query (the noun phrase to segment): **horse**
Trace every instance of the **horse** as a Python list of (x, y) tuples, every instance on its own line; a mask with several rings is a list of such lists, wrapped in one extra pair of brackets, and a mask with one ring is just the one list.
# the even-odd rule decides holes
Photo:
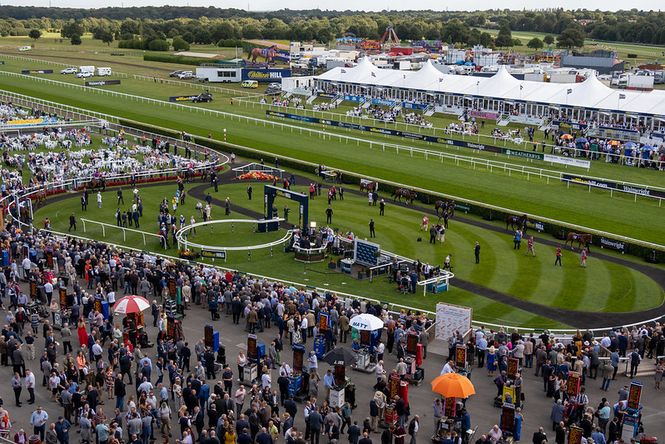
[(404, 188), (396, 188), (392, 194), (393, 200), (401, 202), (401, 198), (405, 198), (408, 204), (413, 204), (413, 201), (417, 198), (417, 194), (415, 191)]
[(89, 181), (88, 185), (91, 191), (102, 190), (100, 191), (105, 191), (106, 183), (106, 182), (104, 178), (93, 178)]
[(250, 59), (252, 63), (256, 63), (257, 57), (261, 57), (265, 59), (266, 63), (272, 63), (274, 58), (276, 54), (276, 44), (268, 48), (253, 48), (250, 53), (248, 57), (248, 62)]
[(506, 231), (510, 225), (512, 231), (516, 231), (516, 229), (522, 230), (524, 235), (526, 233), (527, 227), (528, 218), (526, 214), (524, 214), (521, 216), (508, 215), (506, 219)]
[(435, 203), (435, 212), (438, 217), (442, 217), (446, 215), (451, 218), (454, 216), (455, 206), (455, 201), (451, 200), (437, 200)]
[(565, 244), (566, 246), (570, 241), (570, 245), (574, 250), (573, 244), (574, 240), (578, 242), (578, 246), (580, 249), (583, 247), (589, 248), (592, 241), (592, 234), (579, 233), (569, 232), (566, 239)]
[(376, 182), (361, 182), (360, 185), (360, 191), (363, 192), (369, 193), (370, 192), (374, 192), (376, 189)]

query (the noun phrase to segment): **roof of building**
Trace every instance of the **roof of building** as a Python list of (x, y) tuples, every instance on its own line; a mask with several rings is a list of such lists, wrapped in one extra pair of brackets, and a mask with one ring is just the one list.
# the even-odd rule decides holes
[(387, 88), (400, 88), (431, 92), (484, 97), (512, 101), (536, 102), (554, 105), (588, 108), (665, 116), (665, 91), (657, 90), (648, 91), (618, 90), (610, 88), (598, 80), (594, 74), (590, 76), (582, 83), (549, 83), (515, 79), (503, 65), (494, 76), (486, 77), (445, 74), (436, 69), (429, 60), (419, 71), (407, 71), (380, 69), (373, 65), (367, 58), (362, 58), (354, 68), (346, 68), (336, 67), (315, 78), (335, 82), (377, 86)]

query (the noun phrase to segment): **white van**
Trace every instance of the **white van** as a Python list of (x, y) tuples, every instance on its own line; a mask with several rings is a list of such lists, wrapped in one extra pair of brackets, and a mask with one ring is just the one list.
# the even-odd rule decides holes
[(18, 51), (23, 52), (30, 51), (32, 49), (31, 46), (22, 46), (18, 48)]
[(112, 69), (109, 67), (100, 67), (98, 68), (97, 69), (97, 76), (111, 76), (112, 74)]
[(258, 88), (259, 83), (255, 80), (245, 80), (241, 83), (241, 87), (244, 88), (251, 88), (253, 89)]
[(95, 66), (80, 66), (78, 70), (79, 72), (79, 74), (84, 72), (93, 74), (95, 71)]

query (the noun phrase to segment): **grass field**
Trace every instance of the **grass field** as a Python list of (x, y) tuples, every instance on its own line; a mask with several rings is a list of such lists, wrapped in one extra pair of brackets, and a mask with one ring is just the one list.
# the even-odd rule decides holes
[[(273, 128), (268, 124), (262, 127), (227, 117), (206, 115), (185, 109), (160, 107), (92, 92), (58, 88), (28, 79), (9, 78), (2, 76), (0, 80), (0, 87), (17, 92), (72, 105), (201, 135), (211, 134), (213, 138), (222, 139), (223, 128), (228, 128), (228, 140), (233, 143), (257, 148), (266, 152), (289, 156), (342, 169), (480, 201), (513, 209), (519, 212), (526, 212), (654, 242), (661, 242), (665, 237), (665, 224), (661, 224), (663, 211), (654, 200), (624, 196), (611, 197), (604, 191), (589, 191), (571, 186), (568, 190), (564, 185), (535, 178), (517, 178), (496, 171), (490, 172), (480, 168), (458, 167), (453, 163), (402, 154), (398, 155), (330, 138), (323, 139), (293, 130)], [(653, 220), (653, 225), (638, 224), (636, 220)], [(145, 90), (149, 88), (150, 82), (145, 82)]]
[[(581, 50), (586, 51), (591, 51), (601, 49), (616, 51), (620, 59), (625, 60), (630, 67), (635, 67), (640, 64), (653, 62), (662, 63), (665, 59), (663, 53), (665, 46), (651, 45), (638, 43), (612, 42), (586, 38), (585, 45)], [(512, 31), (512, 35), (514, 39), (520, 39), (523, 46), (518, 46), (511, 48), (515, 51), (526, 54), (532, 54), (534, 51), (526, 46), (529, 41), (534, 38), (538, 38), (542, 40), (548, 33), (534, 32)], [(498, 30), (492, 29), (479, 29), (483, 32), (487, 32), (494, 37), (498, 34)], [(628, 54), (636, 54), (637, 58), (628, 58)], [(556, 38), (556, 35), (551, 35)]]
[[(450, 147), (444, 144), (430, 144), (394, 137), (356, 131), (340, 131), (325, 125), (325, 131), (339, 132), (377, 141), (414, 146), (436, 151), (450, 152), (475, 158), (497, 160), (513, 164), (564, 172), (572, 170), (566, 166), (511, 156), (500, 155), (473, 150)], [(160, 83), (159, 77), (165, 73), (160, 73), (156, 80), (140, 80), (116, 76), (123, 83), (105, 87), (110, 90), (163, 100), (172, 95), (190, 94), (194, 91), (201, 91), (206, 87), (196, 82), (183, 82), (182, 86)], [(612, 180), (627, 181), (655, 186), (665, 187), (665, 175), (658, 171), (624, 167), (595, 160), (587, 174)], [(243, 106), (230, 105), (235, 91), (247, 92), (236, 84), (224, 84), (225, 92), (215, 92), (215, 100), (211, 103), (196, 105), (203, 108), (235, 113), (265, 119), (265, 110), (270, 108), (285, 111), (282, 109), (259, 104), (259, 98), (236, 98), (235, 103)], [(446, 135), (440, 130), (452, 123), (460, 123), (455, 117), (437, 114), (428, 118), (438, 130), (410, 126), (409, 131), (512, 148), (525, 149), (524, 144), (516, 144), (506, 140), (466, 135)], [(343, 104), (331, 112), (319, 112), (290, 109), (291, 112), (350, 122), (389, 128), (408, 129), (402, 124), (387, 124), (370, 119), (362, 119), (349, 117), (344, 114), (353, 107)], [(27, 62), (7, 60), (2, 70), (19, 72), (23, 69), (33, 69), (44, 68), (37, 62)], [(45, 78), (81, 85), (84, 81), (69, 75), (57, 74)], [(496, 126), (495, 121), (485, 121), (486, 124), (479, 129), (481, 135), (488, 137)], [(544, 135), (541, 130), (535, 129), (535, 142), (543, 141)], [(504, 133), (507, 129), (524, 128), (523, 125), (511, 124), (501, 128)], [(299, 123), (304, 127), (323, 128), (321, 125)], [(531, 150), (532, 145), (528, 144), (526, 149)], [(294, 120), (287, 123), (293, 124)]]
[[(638, 311), (660, 305), (664, 294), (655, 282), (638, 272), (592, 257), (586, 270), (578, 266), (576, 253), (564, 253), (564, 269), (552, 268), (554, 253), (551, 247), (537, 245), (537, 257), (528, 257), (521, 251), (513, 251), (511, 236), (452, 221), (444, 244), (430, 245), (427, 234), (419, 230), (420, 212), (388, 204), (385, 217), (378, 217), (378, 207), (369, 207), (365, 198), (346, 193), (345, 201), (333, 201), (333, 227), (343, 232), (352, 231), (359, 237), (367, 237), (367, 223), (372, 216), (377, 222), (377, 241), (383, 249), (427, 262), (440, 264), (447, 253), (453, 255), (456, 277), (509, 294), (514, 297), (543, 305), (582, 311)], [(229, 265), (244, 271), (278, 276), (282, 278), (324, 287), (339, 291), (354, 292), (383, 300), (400, 301), (395, 289), (380, 278), (371, 284), (327, 271), (325, 264), (304, 267), (276, 249), (272, 257), (265, 251), (254, 251), (249, 261), (245, 252), (230, 252)], [(104, 206), (101, 210), (91, 206), (86, 213), (81, 213), (77, 195), (37, 211), (36, 220), (50, 217), (55, 230), (66, 231), (68, 214), (114, 224), (114, 191), (110, 190), (104, 194)], [(262, 234), (254, 234), (249, 228), (238, 228), (234, 235), (229, 235), (227, 226), (220, 233), (202, 227), (192, 241), (217, 245), (245, 245), (269, 242), (284, 233)], [(486, 321), (496, 318), (505, 319), (506, 310), (515, 310), (503, 304), (488, 306), (481, 296), (457, 293), (456, 289), (442, 296), (444, 300), (473, 307), (475, 314)], [(150, 233), (157, 232), (156, 222), (152, 222), (159, 201), (175, 191), (174, 184), (141, 189), (146, 213), (140, 229)], [(263, 212), (262, 198), (247, 200), (244, 183), (221, 186), (218, 193), (208, 189), (216, 199), (230, 198), (233, 204), (258, 212)], [(104, 239), (141, 247), (141, 235), (128, 234), (124, 241), (120, 232), (107, 227)], [(327, 202), (322, 197), (310, 201), (310, 219), (323, 224)], [(476, 240), (482, 243), (482, 260), (479, 266), (473, 265), (473, 246)], [(177, 210), (187, 218), (194, 213), (195, 200), (189, 196), (185, 207)], [(101, 227), (87, 223), (87, 237), (102, 238)], [(280, 211), (285, 205), (291, 208), (291, 215), (298, 214), (294, 202), (279, 198), (276, 204)], [(146, 248), (159, 251), (156, 239), (149, 238)], [(223, 219), (223, 209), (214, 206), (213, 217)], [(409, 306), (414, 301), (423, 301), (420, 293), (409, 299)], [(248, 218), (233, 211), (229, 218)], [(262, 185), (253, 183), (257, 196)], [(433, 300), (424, 299), (431, 310)], [(417, 242), (417, 237), (423, 237), (423, 242)]]

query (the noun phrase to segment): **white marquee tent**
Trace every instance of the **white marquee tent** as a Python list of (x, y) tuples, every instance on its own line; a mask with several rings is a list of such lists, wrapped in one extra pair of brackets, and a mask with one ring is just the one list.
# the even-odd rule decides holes
[(545, 104), (552, 106), (564, 106), (654, 116), (665, 116), (665, 91), (654, 90), (648, 92), (611, 89), (593, 76), (580, 83), (548, 83), (533, 81), (519, 80), (512, 76), (503, 65), (493, 77), (465, 76), (441, 73), (429, 60), (419, 71), (404, 71), (388, 69), (381, 69), (373, 65), (367, 58), (362, 58), (354, 68), (335, 67), (314, 79), (320, 82), (338, 84), (350, 84), (387, 90), (391, 88), (424, 92), (435, 94), (447, 94), (478, 97), (509, 102), (527, 102)]

